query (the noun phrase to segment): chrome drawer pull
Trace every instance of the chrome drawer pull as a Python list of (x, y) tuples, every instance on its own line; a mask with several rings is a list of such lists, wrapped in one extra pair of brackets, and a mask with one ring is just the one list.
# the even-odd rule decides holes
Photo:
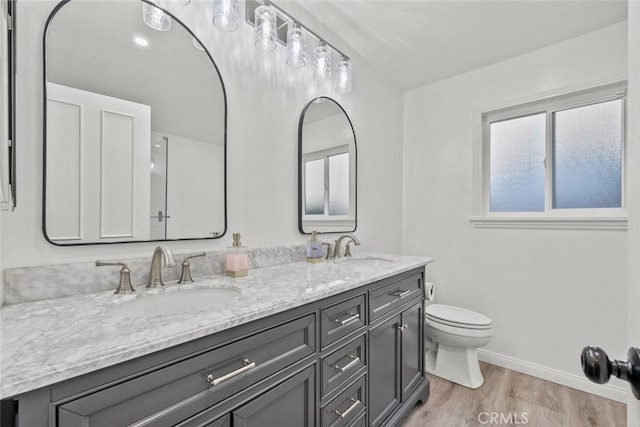
[(335, 369), (339, 371), (341, 373), (349, 369), (360, 362), (360, 358), (356, 356), (350, 355), (349, 356), (352, 360), (346, 365), (343, 367), (341, 367), (337, 365), (335, 365)]
[(392, 295), (398, 297), (398, 298), (402, 298), (406, 296), (410, 293), (411, 293), (411, 290), (405, 290), (401, 289), (392, 294)]
[(345, 411), (341, 413), (337, 410), (335, 410), (335, 412), (339, 417), (343, 419), (347, 417), (349, 413), (356, 409), (361, 402), (360, 401), (353, 398), (348, 399), (354, 403)]
[(209, 374), (206, 379), (210, 384), (214, 386), (219, 384), (229, 379), (249, 370), (256, 367), (256, 362), (252, 362), (245, 358), (243, 361), (244, 366), (236, 370), (229, 373), (218, 378), (214, 378), (212, 374)]
[(340, 325), (343, 326), (346, 324), (357, 320), (360, 319), (360, 314), (358, 313), (349, 313), (350, 317), (346, 318), (347, 319), (341, 320), (335, 319), (335, 323)]
[(403, 325), (396, 327), (402, 332), (404, 332), (407, 328), (408, 330), (408, 324), (404, 323), (406, 324), (401, 324)]

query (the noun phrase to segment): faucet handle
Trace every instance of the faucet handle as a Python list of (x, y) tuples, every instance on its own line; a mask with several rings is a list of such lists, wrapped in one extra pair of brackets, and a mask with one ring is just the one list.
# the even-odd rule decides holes
[(345, 251), (344, 256), (345, 257), (352, 257), (351, 248), (351, 246), (352, 242), (347, 242)]
[(195, 253), (190, 254), (185, 257), (182, 263), (182, 269), (181, 276), (177, 284), (193, 283), (194, 281), (191, 275), (190, 268), (190, 264), (189, 259), (197, 257), (205, 256), (206, 252), (202, 250), (201, 252)]
[(325, 260), (328, 260), (332, 258), (331, 253), (331, 244), (327, 242), (322, 242), (323, 247), (324, 246), (327, 246), (327, 254), (325, 258)]
[(108, 261), (96, 260), (95, 265), (98, 266), (121, 266), (120, 275), (120, 279), (119, 284), (117, 288), (114, 293), (117, 294), (123, 294), (135, 292), (130, 280), (130, 270), (127, 264), (123, 262), (113, 261), (114, 262)]

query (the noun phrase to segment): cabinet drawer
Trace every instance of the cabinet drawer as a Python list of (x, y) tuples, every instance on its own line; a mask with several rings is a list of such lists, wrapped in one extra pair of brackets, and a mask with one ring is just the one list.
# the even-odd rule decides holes
[(355, 420), (359, 418), (366, 409), (366, 400), (365, 396), (366, 382), (366, 375), (362, 377), (346, 389), (335, 398), (322, 408), (321, 415), (321, 427), (344, 427), (349, 425)]
[(372, 321), (388, 313), (412, 299), (417, 297), (424, 298), (422, 274), (416, 274), (388, 284), (379, 288), (369, 291), (369, 302), (370, 320)]
[(137, 426), (149, 426), (174, 424), (187, 418), (310, 355), (315, 352), (315, 315), (310, 315), (286, 323), (161, 369), (58, 406), (58, 424), (63, 427), (128, 425), (135, 422)]
[(366, 365), (365, 340), (364, 336), (362, 336), (322, 359), (321, 371), (322, 385), (321, 383), (323, 397), (344, 383), (356, 374), (360, 369)]
[(321, 346), (323, 348), (364, 326), (366, 322), (365, 315), (365, 296), (361, 295), (331, 306), (321, 309)]

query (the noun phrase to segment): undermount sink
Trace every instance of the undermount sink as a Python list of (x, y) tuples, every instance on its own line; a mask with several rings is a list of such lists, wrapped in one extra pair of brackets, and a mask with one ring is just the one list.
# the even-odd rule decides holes
[(372, 257), (347, 257), (341, 258), (339, 262), (357, 263), (370, 264), (382, 264), (392, 262), (392, 260), (384, 258), (376, 257), (370, 256)]
[(153, 316), (175, 314), (209, 308), (213, 309), (221, 307), (228, 301), (236, 298), (240, 296), (240, 290), (232, 288), (207, 288), (205, 289), (194, 289), (166, 292), (150, 295), (139, 295), (134, 299), (110, 306), (106, 309), (110, 315), (125, 317), (149, 317)]

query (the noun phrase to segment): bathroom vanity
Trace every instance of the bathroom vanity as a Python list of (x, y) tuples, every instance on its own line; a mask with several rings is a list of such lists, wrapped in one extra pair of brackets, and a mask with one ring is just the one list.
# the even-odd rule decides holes
[[(365, 426), (398, 425), (418, 402), (427, 402), (430, 385), (423, 372), (423, 310), (425, 266), (431, 259), (391, 255), (377, 256), (359, 255), (350, 260), (312, 264), (300, 262), (251, 270), (248, 277), (233, 280), (217, 275), (190, 286), (194, 289), (233, 287), (239, 295), (209, 310), (137, 317), (123, 316), (115, 307), (150, 295), (116, 295), (104, 293), (11, 305), (0, 309), (2, 324), (2, 371), (3, 423), (15, 414), (19, 426), (217, 426)], [(155, 293), (182, 292), (190, 287), (167, 287)], [(49, 330), (32, 331), (48, 324)], [(7, 348), (10, 343), (23, 348)]]

